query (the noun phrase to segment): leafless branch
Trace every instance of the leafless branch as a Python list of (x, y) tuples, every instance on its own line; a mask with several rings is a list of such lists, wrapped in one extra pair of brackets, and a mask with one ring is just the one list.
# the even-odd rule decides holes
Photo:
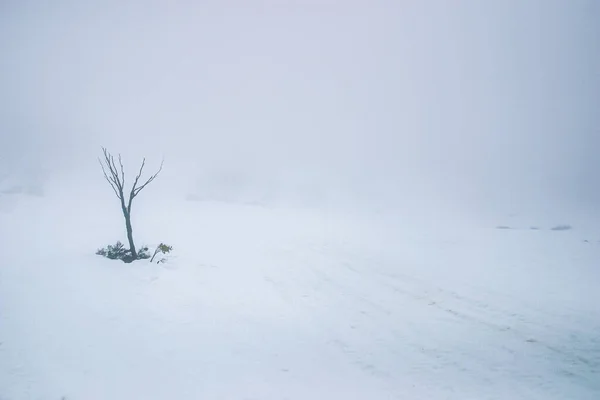
[(133, 199), (135, 196), (135, 191), (137, 187), (138, 182), (142, 174), (145, 164), (145, 158), (144, 158), (141, 165), (138, 173), (134, 181), (131, 191), (130, 195), (130, 199)]
[(137, 177), (136, 177), (135, 181), (131, 194), (132, 194), (131, 198), (133, 198), (139, 194), (143, 189), (157, 177), (162, 170), (164, 161), (164, 159), (161, 163), (159, 168), (157, 172), (148, 178), (142, 185), (138, 187), (137, 184), (138, 181), (141, 176), (145, 163), (145, 159), (144, 159)]
[[(99, 161), (101, 166), (106, 180), (108, 181), (116, 195), (122, 201), (122, 205), (125, 209), (124, 187), (125, 177), (124, 168), (121, 155), (118, 155), (118, 160), (119, 166), (117, 166), (114, 157), (103, 146), (104, 164), (100, 158)], [(162, 161), (157, 172), (148, 178), (143, 184), (139, 185), (139, 182), (145, 166), (145, 159), (144, 157), (138, 173), (135, 178), (133, 185), (130, 191), (126, 209), (130, 212), (133, 199), (150, 183), (157, 177), (162, 170), (164, 161)], [(109, 168), (108, 169), (108, 174), (106, 169), (104, 163)]]
[(121, 154), (119, 154), (118, 157), (120, 166), (121, 174), (121, 181), (123, 187), (125, 180), (124, 168), (123, 166)]
[(118, 172), (117, 168), (115, 164), (114, 158), (113, 156), (109, 154), (107, 159), (109, 163), (109, 167), (111, 174), (113, 178), (113, 182), (116, 184), (119, 189), (120, 192), (122, 192), (124, 182), (119, 179)]
[(123, 181), (119, 179), (113, 156), (109, 154), (106, 148), (102, 148), (104, 157), (104, 161), (110, 173), (110, 177), (107, 172), (103, 163), (102, 160), (98, 159), (102, 169), (105, 178), (108, 182), (118, 198), (121, 199), (123, 198)]
[(98, 160), (99, 162), (103, 171), (104, 176), (106, 180), (107, 180), (114, 192), (116, 196), (120, 199), (122, 197), (120, 197), (116, 187), (115, 186), (112, 181), (108, 176), (104, 167), (104, 166), (99, 158)]

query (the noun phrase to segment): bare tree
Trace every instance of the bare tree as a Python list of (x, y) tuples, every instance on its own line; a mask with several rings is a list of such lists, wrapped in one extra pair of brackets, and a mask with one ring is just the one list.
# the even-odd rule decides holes
[(155, 179), (162, 170), (164, 159), (157, 172), (151, 176), (141, 185), (140, 180), (145, 164), (145, 157), (143, 160), (140, 169), (128, 194), (128, 200), (125, 196), (125, 175), (121, 155), (118, 155), (118, 161), (119, 167), (117, 167), (114, 157), (103, 146), (103, 159), (98, 158), (105, 177), (111, 186), (115, 194), (120, 201), (121, 207), (125, 220), (127, 234), (132, 260), (136, 260), (138, 256), (133, 238), (131, 219), (131, 211), (133, 199), (150, 183)]

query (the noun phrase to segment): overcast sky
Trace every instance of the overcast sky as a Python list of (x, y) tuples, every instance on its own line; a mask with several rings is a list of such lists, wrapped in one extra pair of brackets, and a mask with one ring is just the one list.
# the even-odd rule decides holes
[(438, 196), (473, 207), (499, 206), (508, 209), (537, 204), (597, 208), (600, 201), (600, 2), (595, 0), (409, 1), (296, 0), (93, 2), (0, 1), (0, 126), (2, 163), (15, 171), (42, 168), (51, 176), (89, 170), (97, 174), (99, 146), (107, 146), (135, 164), (143, 154), (156, 164), (165, 155), (165, 173), (183, 185), (193, 184), (199, 176), (215, 173), (244, 173), (258, 182), (318, 182), (324, 186), (350, 188), (357, 197), (397, 202), (407, 196)]

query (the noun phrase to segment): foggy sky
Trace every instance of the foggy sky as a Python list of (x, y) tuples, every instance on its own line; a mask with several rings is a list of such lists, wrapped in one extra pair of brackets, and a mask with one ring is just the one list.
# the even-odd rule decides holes
[(4, 1), (0, 3), (0, 134), (2, 145), (0, 166), (22, 176), (67, 176), (79, 171), (97, 175), (99, 146), (106, 146), (134, 164), (144, 155), (156, 165), (164, 154), (166, 175), (183, 187), (202, 186), (203, 177), (241, 174), (275, 192), (282, 181), (300, 191), (331, 187), (365, 201), (399, 203), (407, 198), (434, 197), (478, 209), (498, 207), (510, 210), (524, 206), (599, 208), (600, 194), (600, 2), (593, 0), (427, 1), (240, 0), (234, 1), (74, 2), (34, 2)]

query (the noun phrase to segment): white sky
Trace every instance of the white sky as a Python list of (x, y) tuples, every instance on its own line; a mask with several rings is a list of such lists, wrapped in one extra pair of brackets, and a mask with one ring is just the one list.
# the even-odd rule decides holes
[(85, 170), (89, 180), (100, 178), (96, 159), (103, 144), (133, 163), (143, 155), (156, 162), (165, 154), (165, 171), (181, 184), (194, 183), (198, 176), (223, 170), (244, 173), (256, 181), (308, 181), (350, 192), (364, 200), (401, 203), (403, 198), (433, 196), (475, 208), (564, 207), (597, 207), (600, 202), (600, 24), (600, 2), (594, 0), (412, 1), (325, 1), (235, 1), (53, 2), (2, 1), (0, 8), (0, 130), (4, 168), (31, 172), (43, 167), (51, 177)]

